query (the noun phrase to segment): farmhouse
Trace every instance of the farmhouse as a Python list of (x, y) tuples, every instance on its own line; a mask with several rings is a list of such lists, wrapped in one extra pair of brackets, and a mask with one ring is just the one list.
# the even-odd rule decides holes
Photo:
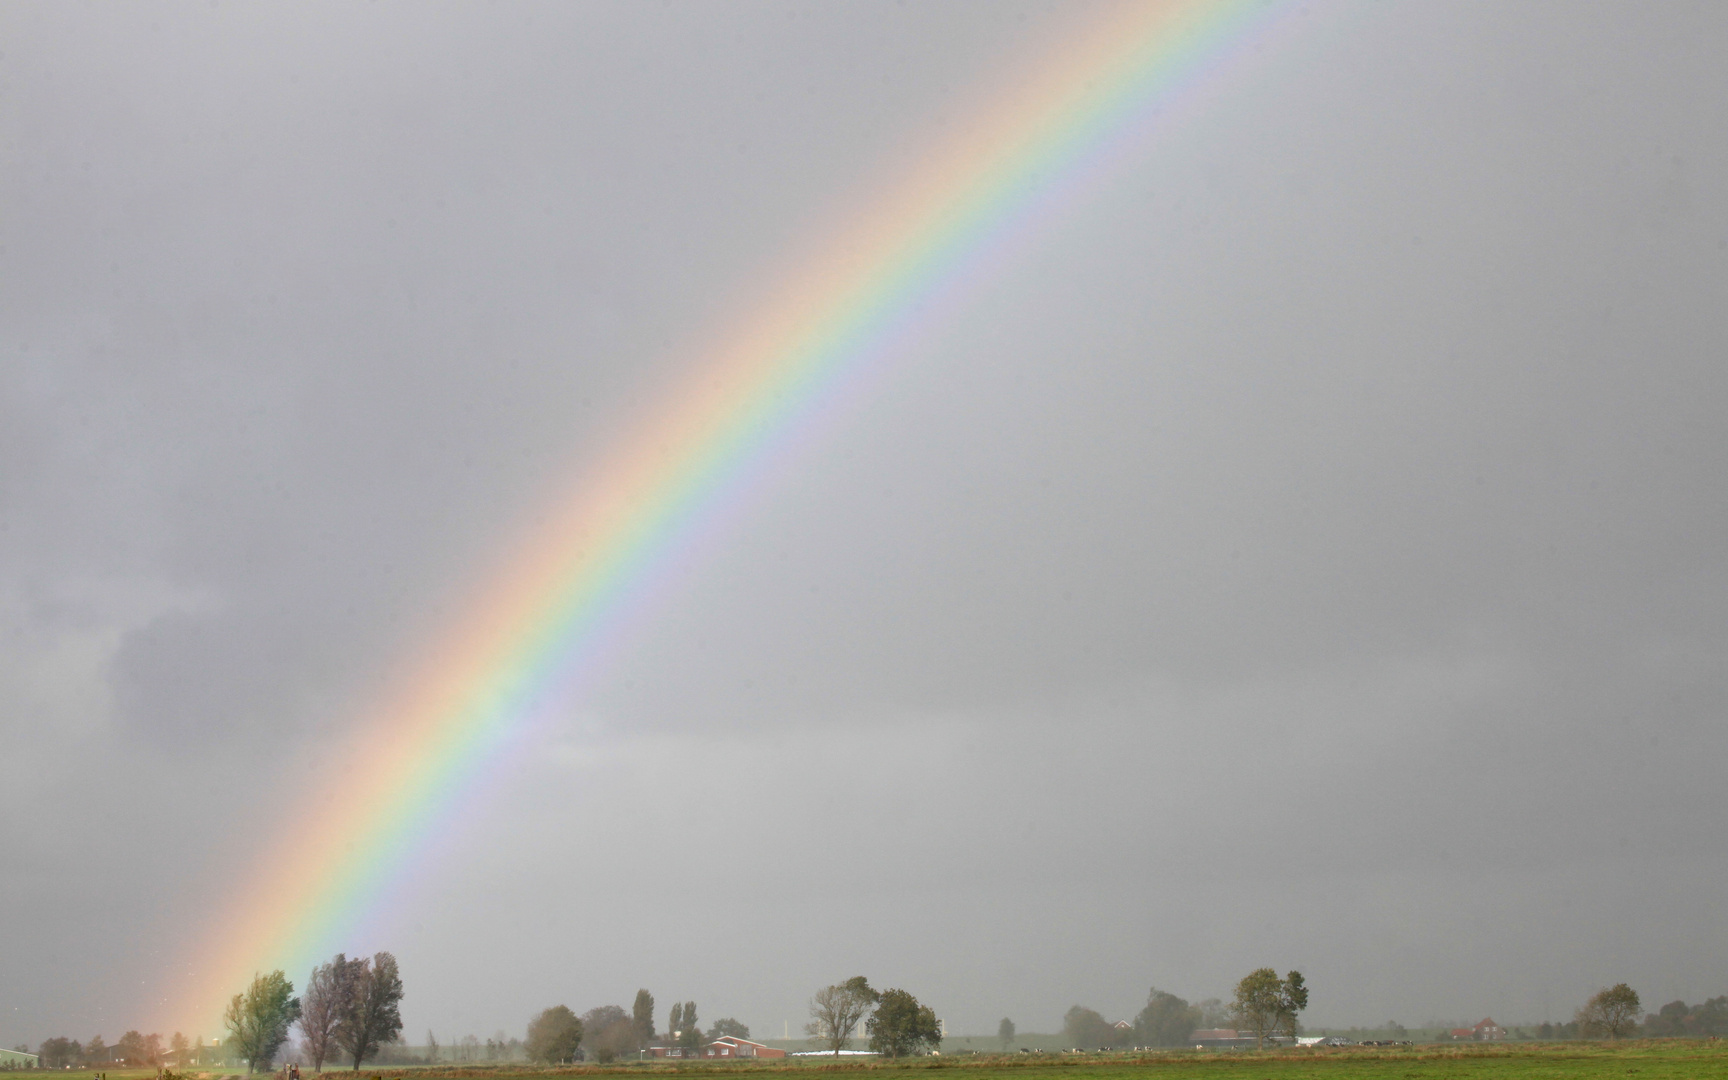
[(707, 1058), (782, 1058), (786, 1056), (786, 1050), (773, 1048), (761, 1043), (732, 1036), (722, 1036), (715, 1039), (704, 1047), (703, 1056)]
[(1488, 1041), (1500, 1040), (1506, 1037), (1505, 1029), (1490, 1018), (1485, 1018), (1473, 1027), (1467, 1028), (1458, 1028), (1450, 1030), (1450, 1037), (1455, 1040)]
[(0, 1069), (38, 1068), (39, 1064), (39, 1059), (38, 1055), (16, 1050), (11, 1050), (0, 1048)]

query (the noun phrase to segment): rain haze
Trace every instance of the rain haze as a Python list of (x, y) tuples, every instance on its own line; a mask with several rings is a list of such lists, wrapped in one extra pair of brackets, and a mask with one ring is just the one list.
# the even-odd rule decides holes
[[(913, 991), (957, 1032), (1056, 1031), (1071, 1004), (1131, 1018), (1152, 987), (1217, 998), (1257, 966), (1307, 974), (1310, 1024), (1564, 1019), (1597, 988), (1625, 980), (1654, 1004), (1726, 993), (1724, 703), (1728, 698), (1728, 141), (1728, 7), (1715, 3), (1317, 4), (1279, 8), (1092, 179), (1027, 224), (939, 314), (882, 355), (709, 516), (553, 717), (453, 799), (455, 815), (328, 950), (397, 955), (409, 1035), (517, 1032), (542, 1007), (628, 1004), (639, 986), (773, 1035), (801, 1029), (813, 990), (856, 974)], [(195, 1024), (170, 986), (322, 781), (368, 782), (348, 738), (486, 593), (548, 509), (692, 378), (730, 326), (764, 308), (867, 209), (1111, 9), (1107, 5), (1005, 1), (860, 3), (6, 6), (0, 94), (0, 752), (0, 1042)]]

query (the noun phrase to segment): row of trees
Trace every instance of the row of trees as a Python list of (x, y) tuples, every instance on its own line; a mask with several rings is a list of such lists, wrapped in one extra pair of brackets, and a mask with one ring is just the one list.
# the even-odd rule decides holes
[(578, 1017), (568, 1006), (560, 1005), (544, 1010), (530, 1021), (525, 1047), (530, 1060), (551, 1064), (593, 1059), (605, 1063), (658, 1046), (696, 1053), (705, 1042), (720, 1036), (749, 1037), (749, 1027), (732, 1018), (720, 1018), (706, 1033), (701, 1029), (695, 1001), (674, 1002), (670, 1010), (667, 1029), (663, 1037), (655, 1031), (655, 998), (646, 988), (638, 991), (630, 1013), (615, 1005), (599, 1006)]
[[(1256, 1038), (1257, 1045), (1263, 1045), (1266, 1038), (1280, 1036), (1294, 1038), (1298, 1029), (1297, 1015), (1308, 1005), (1308, 993), (1302, 973), (1293, 970), (1281, 978), (1272, 968), (1261, 968), (1244, 977), (1237, 985), (1233, 1001), (1227, 1005), (1215, 998), (1192, 1005), (1177, 995), (1152, 987), (1145, 1005), (1131, 1024), (1114, 1025), (1093, 1009), (1075, 1004), (1065, 1015), (1063, 1029), (1065, 1040), (1074, 1047), (1175, 1046), (1187, 1044), (1196, 1029), (1232, 1024)], [(1005, 1050), (1013, 1036), (1013, 1023), (1005, 1018), (998, 1032)]]
[(1672, 1036), (1707, 1037), (1728, 1035), (1728, 995), (1708, 999), (1699, 1005), (1687, 1005), (1684, 1001), (1676, 1000), (1660, 1007), (1657, 1013), (1648, 1015), (1644, 1023), (1644, 1034), (1655, 1037)]
[(37, 1050), (41, 1064), (46, 1067), (59, 1068), (82, 1065), (125, 1064), (139, 1066), (158, 1066), (166, 1062), (183, 1066), (190, 1061), (192, 1047), (181, 1033), (175, 1033), (169, 1046), (164, 1048), (161, 1035), (153, 1033), (147, 1036), (133, 1029), (127, 1032), (110, 1047), (99, 1034), (84, 1043), (64, 1037), (54, 1037), (44, 1041)]
[[(1191, 1004), (1180, 996), (1152, 987), (1144, 1006), (1128, 1026), (1116, 1026), (1095, 1010), (1076, 1004), (1065, 1013), (1062, 1030), (1065, 1042), (1074, 1047), (1176, 1046), (1187, 1044), (1194, 1029), (1223, 1026), (1233, 1022), (1233, 1016), (1227, 1004), (1215, 998)], [(1005, 1020), (997, 1035), (1006, 1050), (1013, 1037), (1013, 1022)]]
[[(395, 957), (383, 951), (368, 959), (340, 954), (312, 971), (303, 1000), (281, 970), (256, 976), (248, 988), (231, 999), (225, 1014), (229, 1051), (255, 1071), (272, 1063), (297, 1023), (302, 1033), (302, 1048), (317, 1071), (339, 1054), (355, 1069), (400, 1037), (402, 982)], [(1294, 1037), (1309, 995), (1302, 973), (1261, 968), (1239, 981), (1231, 1004), (1214, 999), (1193, 1003), (1154, 987), (1132, 1024), (1112, 1024), (1096, 1011), (1076, 1004), (1064, 1017), (1064, 1037), (1073, 1046), (1175, 1046), (1187, 1043), (1195, 1029), (1232, 1024), (1262, 1045), (1270, 1037)], [(486, 1044), (488, 1059), (512, 1055), (520, 1045), (531, 1060), (554, 1064), (592, 1057), (604, 1063), (657, 1045), (694, 1051), (718, 1036), (750, 1037), (747, 1025), (724, 1017), (703, 1033), (694, 1001), (674, 1002), (664, 1036), (656, 1033), (654, 995), (639, 989), (630, 1013), (615, 1005), (600, 1006), (579, 1017), (563, 1004), (543, 1011), (530, 1022), (525, 1045), (500, 1035)], [(837, 1054), (848, 1047), (862, 1025), (873, 1051), (894, 1059), (939, 1048), (942, 1030), (932, 1010), (903, 989), (874, 990), (863, 976), (819, 989), (812, 998), (806, 1033), (821, 1046)], [(1542, 1024), (1538, 1038), (1621, 1038), (1634, 1034), (1705, 1037), (1728, 1034), (1728, 994), (1694, 1005), (1674, 1000), (1642, 1020), (1639, 995), (1623, 982), (1596, 993), (1567, 1025)], [(64, 1037), (48, 1038), (38, 1049), (41, 1065), (52, 1068), (115, 1063), (188, 1066), (202, 1045), (176, 1032), (165, 1050), (160, 1035), (129, 1031), (110, 1048), (99, 1034), (84, 1044)], [(1012, 1019), (1003, 1018), (997, 1034), (1006, 1051), (1017, 1033)], [(461, 1044), (477, 1058), (479, 1041), (471, 1036)], [(437, 1039), (428, 1032), (428, 1054), (436, 1057)]]
[(927, 1052), (938, 1048), (942, 1038), (941, 1026), (930, 1007), (922, 1004), (910, 993), (901, 989), (873, 990), (864, 976), (855, 976), (849, 980), (820, 989), (810, 1000), (811, 1021), (804, 1027), (807, 1034), (836, 1055), (847, 1048), (862, 1021), (872, 1051), (890, 1059)]
[(301, 1028), (303, 1048), (317, 1072), (340, 1051), (356, 1071), (384, 1045), (398, 1040), (402, 1026), (400, 1013), (403, 985), (396, 959), (387, 951), (368, 958), (349, 958), (340, 952), (329, 962), (313, 969), (303, 999), (293, 997), (293, 986), (282, 970), (256, 976), (248, 989), (232, 997), (224, 1017), (230, 1042), (253, 1072), (270, 1066), (296, 1023)]

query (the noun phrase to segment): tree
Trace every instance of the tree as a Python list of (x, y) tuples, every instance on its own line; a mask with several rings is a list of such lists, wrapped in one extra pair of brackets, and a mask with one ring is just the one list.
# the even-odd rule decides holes
[(1065, 1013), (1063, 1031), (1066, 1040), (1073, 1048), (1093, 1048), (1106, 1046), (1114, 1041), (1117, 1035), (1116, 1029), (1099, 1013), (1085, 1006), (1074, 1005)]
[(582, 1016), (582, 1045), (603, 1063), (609, 1063), (624, 1054), (632, 1052), (635, 1048), (636, 1028), (634, 1019), (617, 1005), (604, 1005), (591, 1010)]
[(1308, 1003), (1308, 992), (1301, 972), (1292, 970), (1286, 976), (1280, 1017), (1283, 1034), (1293, 1042), (1297, 1036), (1299, 1031), (1298, 1014), (1305, 1009)]
[(581, 1044), (583, 1036), (583, 1024), (567, 1006), (560, 1005), (545, 1009), (528, 1023), (526, 1046), (529, 1059), (546, 1065), (573, 1061)]
[(1134, 1020), (1135, 1036), (1142, 1044), (1152, 1046), (1173, 1046), (1186, 1045), (1192, 1032), (1201, 1026), (1202, 1010), (1177, 996), (1153, 987), (1149, 992), (1147, 1003)]
[(102, 1036), (98, 1033), (84, 1044), (81, 1057), (84, 1062), (92, 1064), (107, 1063), (110, 1059), (110, 1051)]
[(806, 1033), (837, 1056), (849, 1043), (859, 1023), (878, 1002), (879, 996), (861, 975), (844, 982), (820, 989), (811, 999), (810, 1008), (812, 1019), (805, 1027)]
[(1234, 1013), (1232, 1007), (1218, 998), (1208, 998), (1197, 1003), (1196, 1008), (1200, 1010), (1200, 1019), (1197, 1026), (1203, 1028), (1222, 1028), (1234, 1022)]
[(1728, 994), (1707, 1000), (1693, 1009), (1688, 1030), (1699, 1036), (1719, 1036), (1728, 1034)]
[(688, 1050), (699, 1049), (703, 1034), (698, 1025), (696, 1002), (685, 1001), (678, 1039), (678, 1045)]
[(1668, 1036), (1707, 1037), (1728, 1034), (1728, 996), (1721, 996), (1690, 1007), (1684, 1001), (1676, 1000), (1661, 1007), (1656, 1014), (1647, 1016), (1644, 1024), (1645, 1034), (1656, 1037)]
[(638, 1049), (651, 1045), (656, 1035), (654, 1020), (655, 999), (647, 989), (639, 989), (634, 1001), (632, 1012)]
[(1624, 982), (1599, 991), (1575, 1014), (1581, 1037), (1619, 1039), (1635, 1032), (1642, 1009), (1638, 994)]
[(189, 1063), (190, 1045), (185, 1036), (180, 1032), (176, 1031), (171, 1038), (169, 1046), (169, 1056), (173, 1065), (182, 1069)]
[(269, 1068), (278, 1050), (287, 1039), (289, 1028), (299, 1018), (301, 1002), (292, 997), (292, 984), (279, 968), (267, 975), (256, 975), (246, 991), (233, 996), (223, 1018), (230, 1034), (229, 1043), (246, 1060), (249, 1073)]
[(432, 1030), (428, 1028), (426, 1041), (427, 1047), (427, 1060), (431, 1062), (437, 1062), (439, 1055), (439, 1045)]
[(1008, 1018), (1004, 1018), (999, 1022), (998, 1037), (1003, 1053), (1007, 1053), (1011, 1047), (1016, 1035), (1016, 1028), (1014, 1022)]
[(136, 1030), (128, 1030), (116, 1043), (114, 1049), (116, 1058), (123, 1063), (135, 1065), (156, 1064), (155, 1058), (159, 1057), (160, 1036), (155, 1036), (158, 1047), (152, 1049), (146, 1036)]
[(879, 995), (874, 1013), (866, 1023), (870, 1048), (890, 1060), (939, 1047), (942, 1035), (938, 1022), (931, 1008), (920, 1004), (912, 994), (900, 989), (887, 989)]
[(78, 1062), (82, 1056), (83, 1048), (77, 1041), (64, 1037), (53, 1037), (44, 1041), (38, 1048), (39, 1064), (43, 1067), (53, 1069), (61, 1069)]
[(354, 1072), (367, 1059), (375, 1055), (379, 1047), (398, 1039), (402, 1027), (400, 1004), (403, 994), (403, 985), (396, 960), (390, 952), (379, 952), (369, 960), (350, 961), (360, 966), (349, 969), (354, 978), (345, 1012), (334, 1031), (333, 1039), (351, 1061)]
[(707, 1033), (710, 1039), (726, 1036), (742, 1039), (749, 1039), (750, 1031), (747, 1025), (733, 1018), (722, 1018), (715, 1021)]
[(352, 1010), (359, 983), (368, 970), (367, 961), (362, 958), (349, 959), (341, 952), (330, 961), (313, 969), (307, 983), (300, 1020), (303, 1045), (317, 1072), (321, 1073), (323, 1063), (332, 1056), (337, 1046), (335, 1036), (337, 1029)]
[(1258, 1047), (1263, 1047), (1265, 1038), (1272, 1035), (1285, 1034), (1293, 1038), (1297, 1028), (1297, 1014), (1308, 1005), (1308, 992), (1301, 972), (1292, 971), (1282, 980), (1272, 968), (1260, 968), (1240, 980), (1235, 993), (1234, 1010), (1238, 1026), (1255, 1034)]

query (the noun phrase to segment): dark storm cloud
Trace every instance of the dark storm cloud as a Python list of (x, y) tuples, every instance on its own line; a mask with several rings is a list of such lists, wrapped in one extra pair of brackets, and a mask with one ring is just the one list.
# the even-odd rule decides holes
[[(558, 999), (583, 1009), (648, 986), (777, 1033), (817, 985), (860, 971), (927, 996), (955, 1030), (1049, 1030), (1075, 1001), (1130, 1017), (1151, 984), (1209, 997), (1264, 962), (1309, 971), (1317, 1022), (1564, 1016), (1596, 986), (1628, 978), (1652, 1001), (1720, 994), (1721, 951), (1703, 939), (1724, 797), (1711, 749), (1724, 703), (1724, 444), (1728, 162), (1713, 129), (1728, 96), (1721, 12), (1710, 6), (1317, 7), (1296, 18), (946, 321), (890, 360), (715, 538), (681, 554), (680, 573), (621, 653), (346, 948), (395, 948), (409, 977), (409, 1030), (486, 1034)], [(540, 510), (700, 361), (704, 343), (856, 205), (1086, 14), (1064, 5), (828, 6), (139, 8), (97, 19), (55, 6), (13, 8), (6, 51), (4, 379), (0, 379), (0, 740), (17, 781), (0, 789), (7, 908), (35, 931), (0, 963), (19, 1000), (7, 1043), (145, 1025), (150, 993), (335, 743), (463, 609)], [(729, 875), (737, 852), (773, 872)], [(723, 962), (690, 944), (735, 941)]]

